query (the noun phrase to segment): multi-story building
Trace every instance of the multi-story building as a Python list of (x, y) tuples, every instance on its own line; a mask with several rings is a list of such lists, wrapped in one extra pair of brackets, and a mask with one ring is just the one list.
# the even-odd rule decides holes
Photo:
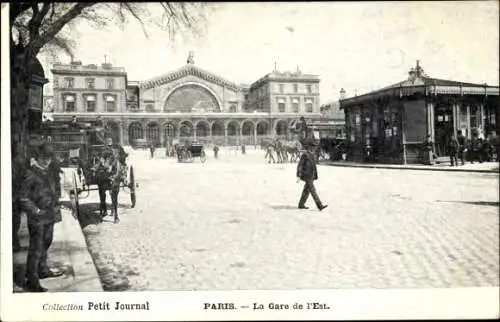
[(301, 115), (310, 121), (322, 118), (319, 106), (319, 75), (304, 75), (299, 71), (292, 73), (274, 71), (250, 85), (237, 84), (196, 66), (191, 55), (186, 65), (176, 70), (145, 81), (128, 82), (124, 68), (113, 67), (109, 64), (82, 66), (80, 62), (69, 65), (54, 65), (52, 71), (54, 75), (54, 118), (70, 120), (75, 114), (81, 121), (92, 122), (99, 114), (107, 122), (117, 140), (126, 145), (133, 145), (138, 140), (145, 139), (162, 145), (178, 140), (182, 141), (195, 139), (205, 143), (209, 142), (223, 145), (258, 144), (261, 138), (271, 136), (286, 139), (292, 139), (291, 127)]

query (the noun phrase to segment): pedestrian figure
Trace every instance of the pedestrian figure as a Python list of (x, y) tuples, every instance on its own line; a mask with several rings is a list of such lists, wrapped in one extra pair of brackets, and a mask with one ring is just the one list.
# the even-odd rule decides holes
[(434, 163), (434, 156), (433, 143), (430, 135), (427, 135), (425, 142), (423, 143), (424, 153), (424, 164), (429, 165), (433, 165)]
[(458, 155), (460, 159), (461, 163), (461, 165), (464, 165), (465, 163), (466, 155), (468, 151), (468, 144), (467, 139), (460, 129), (458, 132), (457, 140), (459, 148), (458, 149)]
[(318, 195), (314, 185), (314, 181), (318, 179), (316, 163), (315, 157), (313, 153), (314, 147), (312, 143), (307, 143), (309, 144), (305, 144), (306, 151), (302, 155), (298, 164), (297, 169), (297, 178), (304, 181), (304, 186), (300, 200), (298, 206), (299, 209), (309, 209), (305, 205), (310, 193), (312, 195), (317, 207), (320, 211), (327, 207), (327, 205), (323, 205)]
[(246, 150), (245, 145), (241, 145), (241, 150), (242, 154), (246, 154)]
[(54, 224), (61, 221), (61, 217), (59, 201), (60, 193), (60, 179), (59, 175), (60, 171), (55, 164), (52, 164), (54, 155), (49, 146), (44, 143), (37, 149), (30, 167), (26, 172), (20, 188), (20, 201), (22, 209), (26, 212), (28, 220), (29, 240), (26, 275), (26, 282), (25, 286), (26, 290), (33, 292), (44, 292), (48, 290), (41, 286), (39, 280), (63, 275), (62, 271), (54, 271), (49, 268), (47, 264), (47, 252), (53, 240), (53, 234)]
[(269, 144), (269, 145), (266, 146), (266, 152), (265, 159), (268, 159), (269, 157), (268, 163), (271, 163), (271, 159), (273, 163), (277, 163), (276, 162), (273, 155), (273, 146)]
[(458, 141), (455, 136), (456, 135), (452, 135), (452, 136), (450, 139), (449, 145), (450, 161), (450, 166), (458, 166), (458, 161), (457, 157), (459, 150), (459, 145)]
[(214, 158), (218, 159), (218, 154), (219, 148), (216, 144), (213, 149), (214, 153)]
[(155, 146), (154, 142), (151, 142), (150, 145), (150, 157), (151, 159), (154, 158)]

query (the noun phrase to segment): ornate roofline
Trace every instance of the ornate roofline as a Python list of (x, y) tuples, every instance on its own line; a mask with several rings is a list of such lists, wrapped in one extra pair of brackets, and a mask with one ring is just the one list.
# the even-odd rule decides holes
[(199, 77), (207, 81), (226, 87), (235, 91), (239, 91), (242, 89), (238, 85), (223, 78), (191, 64), (183, 66), (179, 69), (154, 78), (144, 81), (140, 82), (140, 89), (144, 90), (152, 88), (156, 86), (160, 86), (186, 76), (191, 75)]

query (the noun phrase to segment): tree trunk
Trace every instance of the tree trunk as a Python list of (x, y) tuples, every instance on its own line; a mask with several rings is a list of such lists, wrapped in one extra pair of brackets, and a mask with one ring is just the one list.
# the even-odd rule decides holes
[(13, 201), (17, 198), (19, 183), (21, 182), (27, 163), (28, 124), (28, 113), (29, 91), (31, 79), (31, 72), (29, 66), (29, 60), (25, 59), (24, 54), (18, 53), (11, 56), (11, 137), (12, 187)]

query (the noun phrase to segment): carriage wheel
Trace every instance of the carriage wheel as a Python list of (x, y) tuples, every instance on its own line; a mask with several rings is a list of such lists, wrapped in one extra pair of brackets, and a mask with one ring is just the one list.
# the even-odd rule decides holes
[(131, 203), (131, 208), (134, 208), (136, 204), (136, 196), (135, 191), (136, 187), (135, 183), (134, 172), (133, 166), (130, 167), (129, 176), (129, 184)]
[(77, 174), (73, 173), (73, 182), (72, 190), (70, 190), (70, 199), (72, 206), (72, 213), (75, 218), (79, 218), (80, 213), (79, 210), (79, 197), (77, 184), (76, 175)]
[(202, 150), (200, 154), (200, 159), (203, 164), (206, 160), (206, 155), (204, 150)]

